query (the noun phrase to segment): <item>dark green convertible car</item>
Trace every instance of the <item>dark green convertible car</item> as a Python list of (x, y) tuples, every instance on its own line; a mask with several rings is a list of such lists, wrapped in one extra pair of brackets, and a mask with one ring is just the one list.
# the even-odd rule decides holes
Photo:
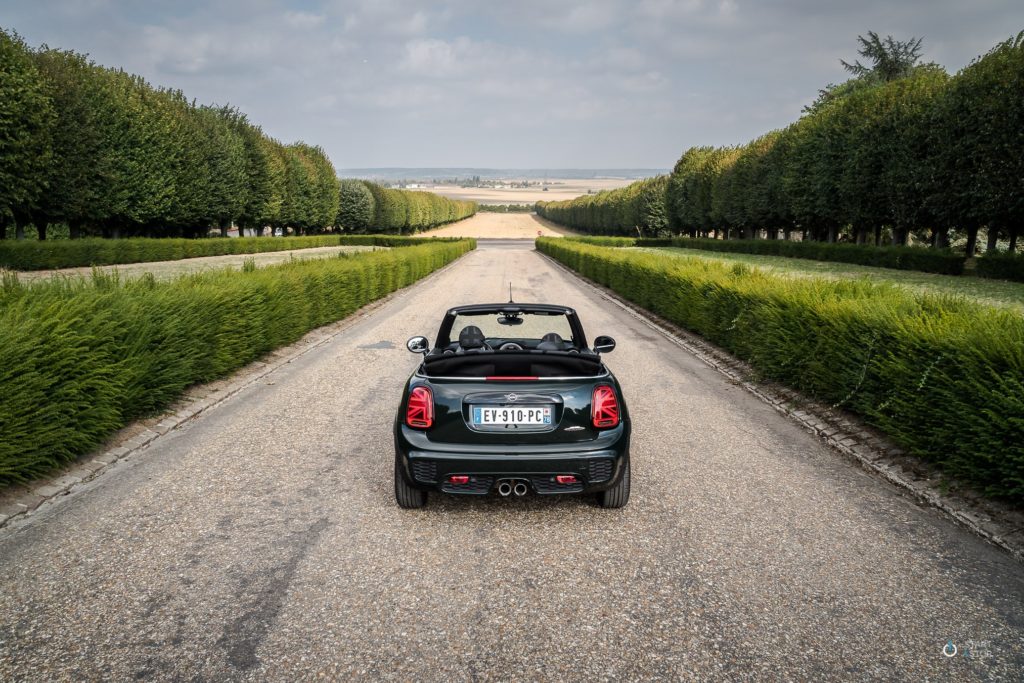
[(460, 306), (447, 311), (432, 348), (425, 337), (414, 337), (406, 343), (410, 351), (423, 354), (423, 360), (405, 386), (395, 423), (395, 496), (401, 508), (418, 508), (426, 504), (428, 491), (467, 495), (594, 494), (601, 507), (620, 508), (628, 502), (630, 491), (630, 419), (619, 384), (599, 356), (616, 348), (614, 339), (599, 335), (590, 348), (575, 310), (563, 305), (507, 303)]

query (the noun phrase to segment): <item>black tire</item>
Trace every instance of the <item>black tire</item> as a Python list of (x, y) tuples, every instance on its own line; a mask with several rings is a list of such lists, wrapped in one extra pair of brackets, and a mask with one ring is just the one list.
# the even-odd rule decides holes
[(597, 494), (597, 502), (602, 508), (611, 509), (622, 508), (628, 503), (630, 495), (630, 462), (628, 457), (625, 462), (623, 473), (618, 483), (608, 490), (602, 491)]
[(395, 495), (396, 501), (400, 508), (407, 509), (416, 509), (424, 507), (427, 502), (427, 492), (412, 487), (406, 480), (397, 457), (396, 458), (395, 464), (394, 481)]

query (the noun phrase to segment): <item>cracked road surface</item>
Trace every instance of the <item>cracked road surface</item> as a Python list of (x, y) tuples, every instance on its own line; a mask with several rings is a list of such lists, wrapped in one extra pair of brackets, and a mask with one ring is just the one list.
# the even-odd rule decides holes
[[(297, 680), (309, 678), (415, 680), (857, 679), (1020, 680), (1024, 669), (1024, 567), (830, 451), (811, 435), (543, 259), (528, 242), (494, 241), (399, 295), (315, 351), (303, 355), (22, 523), (0, 531), (0, 680)], [(391, 427), (402, 384), (418, 361), (403, 348), (410, 335), (433, 335), (445, 309), (452, 304), (506, 299), (510, 280), (519, 300), (555, 301), (577, 307), (590, 337), (610, 333), (619, 345), (606, 359), (621, 381), (634, 419), (632, 501), (624, 510), (606, 511), (581, 498), (480, 499), (433, 496), (424, 511), (402, 511), (393, 504)], [(949, 640), (958, 648), (955, 658), (942, 655)]]

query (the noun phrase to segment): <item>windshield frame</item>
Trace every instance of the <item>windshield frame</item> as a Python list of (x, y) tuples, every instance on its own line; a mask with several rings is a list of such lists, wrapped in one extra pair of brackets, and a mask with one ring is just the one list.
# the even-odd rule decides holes
[[(572, 332), (572, 342), (574, 347), (580, 350), (588, 348), (586, 339), (582, 326), (574, 309), (563, 306), (544, 304), (530, 304), (508, 303), (506, 304), (480, 304), (453, 308), (448, 310), (440, 326), (434, 347), (436, 349), (443, 349), (451, 344), (451, 333), (457, 317), (462, 316), (466, 317), (486, 315), (503, 315), (534, 314), (553, 316), (564, 315)], [(515, 327), (510, 326), (510, 333), (509, 337), (514, 337)]]

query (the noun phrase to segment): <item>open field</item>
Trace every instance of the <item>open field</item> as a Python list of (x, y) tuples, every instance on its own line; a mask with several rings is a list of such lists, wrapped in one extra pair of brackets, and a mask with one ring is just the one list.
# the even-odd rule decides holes
[[(518, 188), (462, 187), (451, 185), (425, 185), (421, 188), (453, 199), (476, 201), (482, 204), (532, 204), (538, 201), (556, 201), (570, 199), (586, 194), (590, 191), (596, 192), (624, 187), (630, 184), (634, 179), (603, 178), (599, 179), (563, 179), (549, 181), (548, 192), (537, 186)], [(509, 181), (514, 183), (516, 178)]]
[(932, 293), (966, 296), (985, 304), (1013, 308), (1024, 314), (1024, 283), (1019, 283), (968, 276), (952, 276), (841, 263), (773, 256), (668, 248), (642, 248), (641, 250), (681, 257), (694, 257), (727, 263), (741, 263), (765, 269), (783, 275), (801, 277), (822, 277), (834, 279), (852, 279), (867, 278), (875, 282), (886, 282), (910, 289)]
[[(116, 271), (121, 278), (135, 278), (150, 272), (158, 280), (171, 279), (180, 275), (227, 268), (240, 269), (246, 260), (254, 260), (258, 268), (294, 260), (327, 258), (346, 252), (370, 251), (384, 248), (368, 246), (344, 246), (342, 247), (318, 247), (306, 249), (248, 254), (235, 254), (166, 261), (125, 264), (97, 267), (97, 270), (108, 273)], [(94, 268), (82, 267), (54, 270), (13, 272), (21, 282), (29, 282), (56, 276), (88, 276)]]
[(483, 212), (469, 218), (434, 230), (421, 233), (417, 236), (430, 237), (471, 237), (481, 239), (495, 238), (500, 239), (533, 239), (539, 236), (563, 236), (577, 234), (570, 230), (532, 214), (520, 213), (489, 213)]

